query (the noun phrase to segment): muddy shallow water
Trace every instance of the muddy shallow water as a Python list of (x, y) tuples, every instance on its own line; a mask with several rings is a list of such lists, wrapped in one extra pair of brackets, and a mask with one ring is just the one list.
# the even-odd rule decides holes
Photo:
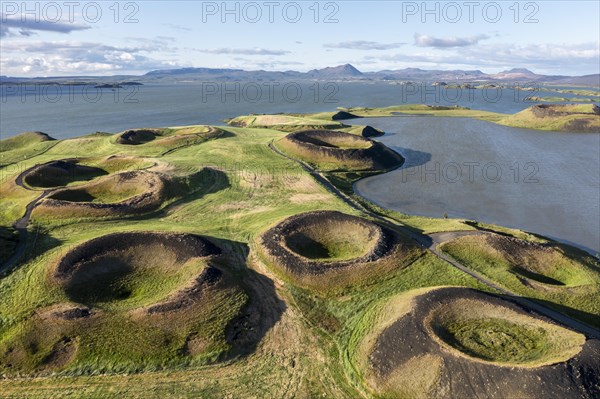
[(405, 117), (355, 119), (349, 123), (368, 124), (386, 131), (386, 135), (378, 139), (406, 157), (406, 163), (402, 168), (385, 174), (364, 179), (355, 184), (355, 189), (359, 194), (381, 206), (409, 214), (437, 217), (443, 217), (446, 213), (449, 217), (473, 219), (529, 231), (567, 242), (594, 253), (600, 252), (600, 134), (545, 132), (511, 128), (465, 118)]

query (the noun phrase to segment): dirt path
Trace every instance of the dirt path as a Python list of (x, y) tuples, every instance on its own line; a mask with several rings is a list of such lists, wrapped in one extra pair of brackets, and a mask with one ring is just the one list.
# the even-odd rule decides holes
[[(38, 190), (42, 193), (27, 205), (24, 215), (15, 222), (13, 226), (18, 233), (18, 238), (14, 253), (3, 265), (0, 265), (0, 275), (10, 270), (22, 257), (25, 251), (28, 233), (27, 227), (33, 210), (38, 203), (52, 192), (54, 190)], [(31, 190), (23, 184), (23, 179), (30, 170), (38, 165), (36, 165), (20, 173), (15, 180), (16, 185), (25, 189)]]
[(543, 315), (561, 324), (571, 328), (592, 338), (600, 339), (600, 331), (594, 328), (538, 303), (520, 296), (500, 286), (465, 266), (456, 260), (437, 249), (438, 245), (444, 242), (461, 236), (482, 233), (475, 231), (471, 232), (465, 231), (438, 233), (429, 235), (416, 232), (408, 227), (397, 222), (392, 223), (387, 219), (369, 210), (342, 192), (320, 173), (307, 164), (288, 156), (277, 149), (271, 141), (269, 148), (279, 155), (298, 164), (321, 184), (325, 188), (354, 209), (364, 213), (402, 232), (411, 238), (421, 247), (482, 283), (502, 294), (509, 296), (512, 300), (527, 308)]
[(448, 241), (454, 240), (454, 239), (466, 236), (486, 234), (486, 233), (479, 230), (465, 230), (463, 231), (456, 231), (442, 232), (429, 234), (429, 237), (431, 237), (432, 241), (430, 248), (435, 248), (439, 245)]
[(28, 232), (27, 228), (31, 214), (36, 205), (44, 198), (52, 192), (52, 190), (42, 191), (42, 194), (35, 199), (26, 206), (26, 210), (23, 216), (14, 223), (13, 226), (18, 233), (18, 238), (14, 253), (4, 264), (0, 266), (0, 275), (10, 270), (23, 255), (25, 251), (27, 240)]

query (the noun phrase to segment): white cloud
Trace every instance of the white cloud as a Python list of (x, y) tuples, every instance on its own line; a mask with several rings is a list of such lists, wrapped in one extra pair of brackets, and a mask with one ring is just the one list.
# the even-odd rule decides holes
[(159, 40), (130, 47), (113, 46), (94, 42), (67, 42), (63, 41), (51, 42), (38, 41), (34, 42), (27, 42), (17, 41), (2, 44), (3, 57), (0, 61), (0, 65), (4, 74), (8, 75), (35, 74), (39, 75), (92, 74), (126, 71), (146, 71), (152, 69), (177, 66), (177, 62), (168, 60), (156, 60), (144, 54), (159, 51), (163, 46)]
[(430, 47), (443, 48), (460, 47), (471, 46), (476, 44), (480, 41), (490, 37), (486, 35), (479, 35), (468, 37), (458, 37), (438, 38), (426, 35), (422, 35), (418, 33), (415, 33), (414, 38), (414, 45), (421, 47)]
[(587, 43), (574, 44), (532, 44), (518, 45), (505, 43), (484, 45), (471, 48), (468, 52), (457, 50), (440, 51), (434, 49), (417, 52), (375, 55), (363, 56), (363, 61), (376, 61), (389, 67), (403, 67), (410, 66), (450, 68), (476, 68), (501, 70), (519, 67), (525, 67), (540, 73), (550, 74), (577, 75), (588, 73), (599, 68), (600, 50), (598, 42), (594, 43)]
[(162, 25), (176, 30), (185, 31), (190, 31), (193, 30), (185, 26), (171, 23), (163, 23)]
[(10, 18), (0, 14), (1, 25), (0, 26), (0, 37), (15, 36), (23, 36), (27, 37), (32, 35), (39, 31), (62, 33), (66, 34), (71, 32), (90, 29), (89, 26), (66, 22), (56, 21), (58, 22), (52, 22), (41, 20), (37, 21), (30, 19), (26, 19), (11, 17)]
[(196, 49), (196, 51), (213, 54), (225, 54), (248, 55), (265, 55), (278, 56), (285, 55), (290, 53), (290, 51), (282, 50), (272, 50), (260, 48), (248, 48), (244, 49), (228, 48), (217, 48), (215, 49)]
[(359, 41), (348, 41), (337, 43), (330, 43), (324, 44), (324, 48), (338, 48), (343, 49), (366, 50), (387, 50), (397, 48), (405, 44), (406, 43), (384, 43), (369, 41), (357, 40)]

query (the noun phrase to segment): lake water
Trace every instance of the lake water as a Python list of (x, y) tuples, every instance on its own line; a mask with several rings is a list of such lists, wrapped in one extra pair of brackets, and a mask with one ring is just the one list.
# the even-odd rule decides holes
[(402, 168), (385, 174), (364, 179), (354, 185), (358, 193), (381, 206), (409, 214), (440, 217), (446, 214), (450, 217), (472, 219), (533, 232), (573, 244), (594, 253), (600, 252), (600, 134), (545, 132), (510, 128), (467, 118), (395, 117), (361, 119), (353, 120), (357, 124), (367, 124), (383, 129), (387, 134), (379, 140), (406, 156), (406, 163)]
[(24, 85), (12, 86), (0, 85), (0, 138), (6, 138), (25, 131), (39, 130), (58, 139), (62, 139), (100, 131), (115, 133), (136, 127), (159, 127), (201, 124), (223, 124), (223, 119), (253, 113), (303, 113), (333, 111), (338, 107), (362, 106), (379, 107), (408, 103), (444, 105), (457, 105), (496, 112), (515, 113), (533, 104), (523, 100), (529, 93), (511, 89), (489, 90), (450, 89), (446, 91), (439, 87), (417, 84), (401, 85), (378, 82), (369, 83), (283, 82), (239, 82), (192, 84), (150, 85), (127, 87), (120, 89), (97, 89), (92, 86), (48, 86)]
[[(540, 132), (508, 128), (475, 120), (421, 117), (355, 119), (356, 124), (371, 124), (389, 133), (381, 141), (405, 154), (408, 163), (400, 170), (359, 182), (356, 187), (361, 194), (381, 205), (407, 213), (439, 217), (446, 213), (451, 217), (470, 218), (531, 231), (570, 242), (594, 251), (600, 251), (599, 171), (600, 135)], [(61, 139), (99, 131), (116, 133), (130, 128), (174, 126), (196, 124), (223, 124), (223, 119), (253, 113), (302, 113), (332, 111), (339, 107), (361, 106), (378, 107), (409, 103), (456, 105), (497, 112), (515, 113), (531, 105), (513, 90), (445, 92), (433, 86), (405, 86), (383, 83), (271, 82), (194, 84), (149, 85), (115, 90), (76, 86), (0, 87), (0, 138), (6, 138), (25, 131), (39, 130)]]

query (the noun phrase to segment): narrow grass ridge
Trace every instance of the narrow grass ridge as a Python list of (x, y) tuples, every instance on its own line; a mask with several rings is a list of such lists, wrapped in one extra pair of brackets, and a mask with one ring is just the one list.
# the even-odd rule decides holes
[(404, 161), (403, 157), (381, 143), (356, 135), (338, 131), (324, 130), (305, 130), (292, 133), (276, 142), (277, 146), (293, 156), (316, 166), (323, 170), (334, 170), (339, 169), (372, 171), (376, 170), (381, 171), (401, 166)]
[(126, 146), (153, 146), (162, 148), (169, 151), (204, 142), (208, 140), (224, 136), (226, 132), (219, 128), (203, 125), (176, 127), (166, 128), (152, 128), (134, 129), (128, 130), (118, 134), (115, 139), (115, 143)]

